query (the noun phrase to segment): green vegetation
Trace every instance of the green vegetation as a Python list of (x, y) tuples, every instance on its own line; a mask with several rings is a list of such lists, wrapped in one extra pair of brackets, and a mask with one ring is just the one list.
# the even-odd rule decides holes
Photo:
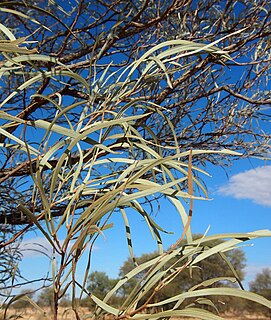
[[(0, 66), (1, 85), (0, 112), (0, 192), (0, 229), (1, 233), (0, 258), (6, 267), (0, 269), (3, 318), (8, 319), (8, 310), (24, 297), (42, 314), (44, 305), (51, 305), (53, 319), (58, 320), (60, 300), (70, 293), (72, 307), (76, 320), (80, 319), (79, 307), (85, 294), (90, 295), (93, 307), (88, 316), (99, 320), (111, 315), (115, 319), (164, 319), (180, 316), (217, 320), (221, 319), (219, 305), (213, 297), (242, 298), (270, 309), (270, 301), (262, 295), (263, 291), (248, 292), (242, 289), (242, 257), (231, 255), (231, 251), (248, 240), (271, 236), (271, 230), (261, 230), (248, 233), (208, 235), (194, 237), (190, 226), (194, 201), (205, 201), (208, 196), (203, 177), (208, 174), (203, 167), (208, 163), (225, 166), (241, 156), (256, 156), (264, 158), (269, 151), (270, 133), (264, 131), (263, 124), (269, 121), (270, 89), (268, 70), (270, 66), (270, 4), (265, 1), (217, 1), (213, 0), (195, 1), (125, 1), (31, 1), (1, 1), (0, 48), (1, 57)], [(19, 263), (22, 258), (19, 245), (25, 235), (33, 228), (40, 233), (53, 252), (49, 256), (51, 270), (44, 281), (44, 270), (41, 271), (43, 293), (36, 303), (26, 296), (14, 293), (15, 284), (28, 284), (20, 273)], [(116, 282), (101, 273), (91, 274), (91, 262), (95, 241), (113, 227), (114, 216), (121, 216), (125, 228), (128, 247), (134, 266), (122, 268), (121, 278)], [(166, 250), (163, 246), (163, 226), (158, 225), (151, 214), (154, 206), (165, 198), (171, 203), (184, 226), (179, 239)], [(130, 222), (132, 218), (130, 211), (143, 219), (157, 243), (157, 256), (146, 255), (138, 265), (134, 256)], [(82, 261), (87, 257), (82, 281), (77, 280)], [(172, 284), (179, 279), (186, 279), (188, 275), (192, 278), (176, 288)], [(215, 273), (209, 266), (214, 262), (219, 265)], [(126, 298), (116, 305), (121, 294)], [(106, 290), (109, 283), (114, 288)], [(236, 284), (228, 287), (228, 281)]]
[(14, 303), (13, 304), (13, 308), (21, 310), (22, 309), (24, 310), (30, 307), (31, 307), (31, 303), (30, 303), (29, 299), (33, 299), (34, 297), (34, 293), (29, 290), (25, 289), (20, 292), (21, 298)]
[[(234, 278), (234, 283), (231, 281), (233, 273), (230, 266), (234, 267), (234, 269), (240, 281), (243, 279), (245, 263), (245, 258), (244, 253), (241, 249), (236, 249), (226, 253), (227, 261), (223, 259), (220, 254), (216, 254), (209, 257), (198, 263), (196, 267), (186, 268), (180, 273), (175, 276), (174, 280), (170, 282), (156, 294), (155, 298), (157, 301), (167, 299), (180, 293), (188, 291), (192, 288), (211, 279), (216, 279), (218, 280), (209, 286), (213, 287), (226, 286), (232, 287), (236, 286)], [(88, 291), (96, 296), (100, 299), (103, 299), (109, 291), (113, 288), (117, 281), (121, 281), (123, 277), (134, 269), (135, 264), (132, 258), (128, 258), (123, 264), (120, 269), (119, 275), (119, 279), (109, 279), (105, 273), (96, 271), (91, 273), (88, 279)], [(123, 285), (112, 303), (116, 306), (120, 306), (122, 304), (132, 291), (136, 284), (144, 278), (148, 272), (148, 268), (141, 273), (130, 279)], [(137, 264), (141, 265), (157, 257), (159, 253), (153, 252), (154, 253), (144, 254), (136, 259)], [(165, 269), (173, 264), (175, 269), (183, 267), (179, 261), (178, 257), (174, 257), (169, 264), (164, 266)], [(238, 306), (232, 303), (225, 305), (226, 309), (233, 309)], [(211, 241), (208, 245), (212, 247), (221, 242), (222, 241)], [(186, 244), (183, 240), (179, 247)], [(195, 238), (200, 238), (200, 236), (196, 234)], [(165, 310), (169, 308), (169, 306), (165, 306)], [(91, 302), (88, 306), (92, 307)], [(88, 302), (91, 299), (87, 298)], [(221, 282), (218, 281), (222, 278)]]
[[(186, 269), (165, 287), (156, 296), (157, 300), (167, 299), (175, 295), (180, 292), (186, 292), (198, 284), (206, 282), (210, 279), (222, 279), (221, 282), (210, 283), (210, 287), (219, 287), (223, 286), (232, 287), (236, 287), (236, 283), (229, 280), (224, 281), (226, 277), (232, 280), (232, 272), (230, 265), (234, 267), (234, 269), (238, 276), (241, 282), (244, 277), (244, 271), (246, 259), (243, 251), (239, 249), (235, 249), (226, 253), (229, 264), (226, 263), (219, 254), (213, 255), (199, 263), (196, 268)], [(132, 258), (128, 258), (120, 268), (119, 279), (111, 279), (103, 272), (93, 271), (88, 278), (88, 291), (96, 296), (100, 299), (103, 299), (116, 283), (134, 268), (134, 262)], [(210, 297), (215, 306), (220, 304), (220, 311), (225, 312), (229, 312), (237, 314), (244, 314), (248, 313), (269, 315), (269, 310), (257, 304), (252, 304), (232, 296), (232, 298), (225, 296), (218, 299), (215, 297)], [(255, 280), (250, 283), (250, 291), (260, 294), (270, 300), (271, 285), (270, 278), (270, 269), (264, 269), (256, 275)], [(129, 280), (121, 289), (111, 302), (115, 307), (119, 307), (129, 295), (139, 280), (146, 275), (146, 271)], [(137, 263), (140, 265), (153, 259), (159, 255), (156, 251), (136, 258)], [(90, 298), (85, 298), (84, 302), (90, 309), (94, 306)], [(212, 241), (209, 245), (213, 246), (218, 243), (222, 243), (219, 241)], [(178, 267), (178, 261), (175, 257), (175, 267)], [(195, 238), (199, 238), (201, 235), (195, 235)]]
[[(249, 287), (250, 287), (250, 291), (254, 292), (263, 296), (269, 300), (271, 300), (271, 269), (264, 268), (262, 271), (257, 274), (254, 281), (250, 282)], [(271, 312), (270, 308), (265, 308), (256, 304), (252, 304), (250, 307), (250, 310), (256, 311), (270, 317), (271, 316)]]
[(261, 294), (267, 298), (267, 299), (271, 300), (271, 269), (266, 269), (266, 268), (261, 271), (263, 272), (258, 273), (255, 280), (250, 283), (250, 290), (253, 292)]
[[(243, 250), (236, 249), (225, 253), (226, 258), (218, 253), (206, 258), (198, 263), (196, 267), (188, 268), (176, 276), (174, 282), (168, 284), (164, 289), (168, 290), (172, 293), (164, 293), (167, 297), (171, 296), (173, 292), (184, 292), (196, 285), (210, 279), (222, 277), (231, 277), (233, 273), (230, 267), (231, 265), (236, 272), (239, 280), (242, 281), (244, 277), (245, 258)], [(134, 268), (134, 261), (130, 258), (120, 267), (120, 277), (124, 276)], [(136, 259), (137, 263), (141, 264), (157, 257), (159, 253), (156, 252), (148, 254), (144, 254), (140, 257)], [(182, 266), (176, 256), (171, 263), (174, 263), (175, 268), (179, 268)], [(207, 244), (210, 248), (222, 242), (220, 241), (211, 241)], [(179, 246), (185, 246), (185, 241), (182, 241)], [(200, 235), (194, 235), (195, 239), (200, 238)], [(144, 277), (143, 273), (140, 277)]]
[[(50, 307), (53, 312), (54, 308), (54, 288), (50, 287), (49, 287), (42, 289), (37, 298), (37, 305), (41, 307)], [(62, 294), (64, 293), (60, 292), (59, 297), (59, 301), (60, 305), (69, 306), (70, 304), (69, 298), (67, 294)]]

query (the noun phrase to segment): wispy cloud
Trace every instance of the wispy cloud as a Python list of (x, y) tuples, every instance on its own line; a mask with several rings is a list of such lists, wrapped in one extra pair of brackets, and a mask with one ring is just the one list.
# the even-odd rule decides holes
[(270, 265), (261, 265), (251, 264), (247, 266), (246, 265), (244, 272), (245, 270), (245, 275), (246, 283), (249, 285), (250, 282), (254, 280), (255, 280), (256, 276), (264, 270), (262, 269), (270, 269)]
[[(36, 257), (47, 256), (51, 257), (53, 253), (53, 250), (51, 245), (46, 238), (42, 237), (36, 237), (31, 239), (23, 240), (20, 244), (20, 250), (24, 258), (27, 257)], [(71, 241), (68, 246), (67, 250), (70, 250), (72, 246), (74, 243), (74, 241)], [(98, 247), (94, 246), (92, 250), (98, 250)], [(60, 240), (60, 244), (62, 244), (64, 240)]]
[(219, 188), (218, 193), (228, 196), (231, 196), (237, 199), (249, 199), (258, 204), (266, 206), (271, 207), (271, 166), (261, 166), (232, 176), (227, 184)]
[(49, 255), (49, 257), (52, 253), (52, 247), (48, 241), (48, 240), (42, 237), (36, 237), (31, 239), (23, 240), (20, 244), (20, 250), (23, 255), (23, 257), (38, 257), (44, 255)]
[(247, 276), (251, 277), (255, 277), (257, 274), (262, 272), (264, 268), (265, 269), (270, 269), (270, 265), (258, 265), (254, 264), (252, 265), (252, 264), (245, 267), (245, 272)]

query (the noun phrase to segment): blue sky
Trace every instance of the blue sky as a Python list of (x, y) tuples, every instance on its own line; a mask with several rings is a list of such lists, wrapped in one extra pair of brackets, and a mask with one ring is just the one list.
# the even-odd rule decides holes
[[(205, 181), (209, 190), (209, 197), (213, 200), (205, 201), (195, 201), (194, 205), (192, 227), (193, 233), (203, 233), (209, 228), (208, 234), (239, 232), (248, 232), (263, 229), (271, 229), (271, 221), (270, 217), (271, 209), (271, 163), (258, 160), (238, 160), (227, 169), (228, 177), (222, 168), (210, 167), (208, 171), (213, 177), (206, 177)], [(100, 237), (95, 245), (92, 257), (92, 270), (104, 271), (113, 278), (118, 276), (119, 268), (129, 255), (126, 243), (124, 226), (120, 216), (115, 216), (113, 220), (115, 228), (104, 231), (105, 237)], [(270, 252), (271, 238), (253, 240), (247, 245), (243, 247), (247, 259), (246, 276), (244, 284), (247, 289), (249, 281), (253, 280), (256, 274), (266, 267), (271, 267), (271, 256)], [(163, 235), (164, 248), (168, 247), (180, 236), (182, 229), (180, 218), (174, 208), (163, 200), (159, 214), (153, 217), (163, 228), (174, 233)], [(146, 252), (153, 252), (156, 248), (156, 243), (152, 238), (143, 220), (135, 215), (130, 217), (135, 254), (140, 255)], [(50, 269), (49, 259), (36, 252), (26, 250), (21, 266), (22, 274), (30, 279), (43, 277)], [(49, 247), (45, 240), (37, 233), (28, 236), (22, 244), (22, 249), (28, 249), (33, 247), (33, 242)], [(79, 270), (78, 277), (83, 277), (84, 262)]]

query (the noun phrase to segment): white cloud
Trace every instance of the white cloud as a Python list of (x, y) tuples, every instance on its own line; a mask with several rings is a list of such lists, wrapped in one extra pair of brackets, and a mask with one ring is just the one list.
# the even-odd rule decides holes
[[(47, 255), (47, 256), (52, 257), (53, 251), (52, 246), (45, 237), (36, 237), (31, 239), (23, 240), (20, 244), (20, 251), (25, 259), (25, 257), (39, 257)], [(68, 250), (72, 249), (71, 248), (74, 243), (74, 241), (71, 241), (68, 246)], [(99, 249), (96, 245), (93, 248), (95, 251)], [(65, 241), (64, 240), (60, 240), (60, 244), (61, 244)]]
[(270, 207), (271, 207), (271, 166), (261, 166), (232, 176), (227, 184), (219, 188), (218, 192), (224, 195), (231, 196), (237, 199), (249, 199), (258, 204), (264, 205)]
[(48, 241), (48, 240), (42, 237), (36, 237), (31, 239), (23, 240), (20, 244), (20, 250), (23, 255), (23, 257), (36, 257), (41, 256), (46, 254), (50, 256), (51, 254), (52, 256), (52, 247)]

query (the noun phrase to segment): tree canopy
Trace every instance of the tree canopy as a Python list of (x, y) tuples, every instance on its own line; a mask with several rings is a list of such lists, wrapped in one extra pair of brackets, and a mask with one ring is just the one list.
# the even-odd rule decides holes
[[(159, 297), (161, 299), (165, 299), (180, 293), (185, 292), (200, 283), (208, 282), (208, 280), (215, 279), (223, 279), (220, 284), (218, 281), (212, 284), (215, 286), (226, 285), (233, 286), (233, 282), (225, 280), (226, 278), (231, 279), (237, 275), (240, 282), (244, 279), (245, 255), (243, 251), (239, 249), (235, 249), (228, 252), (223, 255), (220, 253), (215, 254), (201, 261), (191, 268), (184, 269), (182, 272), (178, 273), (174, 280), (167, 284), (164, 289), (160, 292)], [(143, 273), (138, 274), (122, 287), (122, 293), (124, 297), (129, 295), (137, 282), (144, 278), (148, 270), (146, 269)], [(135, 266), (135, 262), (132, 258), (128, 258), (123, 264), (120, 269), (119, 276), (123, 277), (131, 271), (132, 271)], [(136, 263), (140, 265), (158, 256), (157, 252), (143, 254), (136, 259)], [(177, 269), (182, 267), (182, 261), (179, 261), (179, 257), (177, 255), (169, 264), (164, 266), (165, 269), (172, 268), (172, 274)], [(210, 248), (224, 242), (215, 240), (216, 241), (211, 241), (207, 244)], [(185, 241), (181, 241), (180, 246), (185, 246)], [(194, 235), (194, 238), (199, 238), (203, 235)]]
[(110, 279), (106, 273), (104, 272), (94, 271), (89, 275), (88, 280), (88, 285), (87, 290), (91, 293), (95, 294), (98, 298), (103, 299), (106, 294), (114, 285), (117, 281), (114, 279)]
[(251, 281), (249, 284), (250, 290), (252, 291), (263, 295), (270, 300), (271, 298), (271, 269), (265, 268), (262, 271), (257, 274), (255, 280)]
[[(271, 300), (271, 269), (269, 268), (264, 268), (259, 272), (257, 273), (255, 279), (249, 283), (249, 289), (253, 292), (260, 294), (270, 300)], [(269, 317), (271, 316), (271, 312), (270, 308), (265, 308), (256, 304), (252, 304), (251, 306), (250, 304), (250, 309), (259, 313), (263, 313), (265, 316)]]

